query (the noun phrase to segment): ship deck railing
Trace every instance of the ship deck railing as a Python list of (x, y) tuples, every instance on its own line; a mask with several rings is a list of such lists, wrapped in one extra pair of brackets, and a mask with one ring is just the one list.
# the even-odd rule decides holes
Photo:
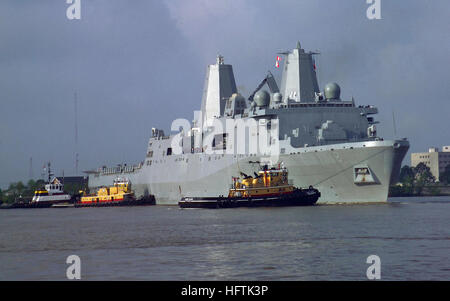
[(103, 175), (114, 174), (127, 173), (131, 173), (143, 167), (142, 163), (138, 163), (140, 164), (127, 166), (123, 166), (100, 168), (99, 167), (98, 172)]
[(351, 102), (340, 102), (334, 103), (320, 102), (314, 103), (316, 102), (305, 102), (303, 103), (290, 103), (287, 105), (281, 105), (278, 107), (283, 108), (303, 107), (354, 107), (354, 104)]

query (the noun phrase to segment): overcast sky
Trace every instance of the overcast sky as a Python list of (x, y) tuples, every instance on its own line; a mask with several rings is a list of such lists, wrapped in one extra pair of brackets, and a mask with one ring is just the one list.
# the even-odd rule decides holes
[[(152, 126), (168, 130), (174, 118), (193, 119), (193, 111), (200, 107), (206, 65), (214, 63), (217, 53), (224, 55), (225, 62), (233, 65), (237, 85), (242, 93), (249, 94), (270, 70), (278, 77), (281, 72), (274, 67), (276, 52), (294, 48), (298, 39), (306, 50), (318, 50), (322, 53), (317, 59), (318, 74), (321, 90), (327, 82), (334, 81), (340, 84), (344, 100), (354, 96), (357, 105), (373, 104), (379, 108), (379, 135), (391, 139), (394, 134), (392, 116), (394, 111), (398, 137), (409, 137), (412, 152), (425, 151), (431, 146), (450, 145), (449, 123), (450, 105), (449, 55), (450, 51), (450, 0), (429, 0), (403, 1), (381, 0), (381, 20), (368, 20), (366, 0), (329, 1), (321, 0), (261, 1), (151, 0), (81, 0), (81, 20), (68, 20), (66, 16), (66, 0), (1, 0), (0, 6), (0, 188), (14, 181), (29, 179), (29, 163), (32, 156), (34, 178), (39, 177), (44, 162), (51, 161), (57, 174), (73, 175), (75, 170), (75, 151), (79, 152), (79, 171), (125, 162), (136, 163), (143, 160)], [(78, 145), (75, 144), (75, 90), (78, 96)], [(404, 162), (409, 165), (409, 153)]]

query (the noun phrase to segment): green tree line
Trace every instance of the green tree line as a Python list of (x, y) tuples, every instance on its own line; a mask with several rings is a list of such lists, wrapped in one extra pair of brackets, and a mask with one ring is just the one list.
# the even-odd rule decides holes
[[(406, 165), (402, 167), (400, 173), (399, 177), (399, 181), (400, 185), (390, 186), (389, 196), (419, 196), (423, 194), (425, 188), (427, 188), (429, 192), (434, 195), (438, 195), (440, 193), (439, 189), (435, 183), (437, 179), (431, 174), (430, 168), (423, 163), (419, 163), (416, 167), (411, 167)], [(443, 173), (440, 174), (439, 181), (443, 184), (450, 184), (450, 165), (448, 165)]]

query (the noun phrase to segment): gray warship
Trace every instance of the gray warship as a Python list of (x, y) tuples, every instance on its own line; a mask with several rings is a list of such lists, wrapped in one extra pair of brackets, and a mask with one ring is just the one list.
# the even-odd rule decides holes
[[(340, 99), (340, 86), (335, 83), (328, 83), (321, 92), (318, 85), (314, 59), (315, 52), (305, 51), (297, 42), (297, 48), (279, 54), (283, 62), (280, 88), (270, 71), (253, 93), (246, 97), (238, 93), (232, 66), (225, 63), (223, 56), (218, 56), (216, 64), (208, 65), (200, 110), (190, 125), (166, 136), (162, 130), (153, 128), (144, 161), (134, 165), (121, 164), (113, 167), (104, 166), (88, 171), (90, 190), (110, 185), (118, 176), (132, 181), (136, 196), (154, 195), (157, 204), (177, 204), (182, 197), (193, 197), (226, 195), (234, 177), (244, 174), (252, 174), (262, 164), (281, 165), (289, 170), (290, 179), (296, 187), (307, 187), (311, 185), (318, 189), (322, 196), (318, 203), (357, 203), (387, 202), (389, 184), (396, 181), (404, 157), (409, 148), (409, 143), (406, 138), (399, 140), (385, 140), (377, 135), (375, 115), (379, 110), (371, 105), (356, 105), (354, 99), (344, 100)], [(216, 124), (228, 123), (235, 124), (232, 130), (243, 134), (244, 139), (237, 139), (236, 135), (218, 132)], [(269, 132), (263, 140), (270, 146), (265, 148), (254, 147), (251, 137), (260, 135), (262, 128)], [(237, 129), (238, 125), (247, 123), (247, 128)], [(210, 136), (209, 144), (201, 142)], [(269, 91), (263, 89), (266, 85)]]

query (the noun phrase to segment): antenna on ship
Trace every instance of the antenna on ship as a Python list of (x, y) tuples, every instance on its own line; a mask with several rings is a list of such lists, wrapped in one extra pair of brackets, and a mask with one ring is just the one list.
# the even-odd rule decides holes
[(78, 165), (79, 161), (78, 157), (79, 155), (80, 154), (76, 153), (75, 162), (75, 175), (78, 175)]
[(318, 66), (322, 66), (319, 64), (321, 63), (319, 59), (320, 57), (319, 55), (321, 54), (319, 50), (317, 48), (313, 54), (314, 55), (313, 60), (313, 68), (316, 73), (317, 81), (320, 85), (320, 78)]
[(45, 162), (44, 164), (41, 171), (41, 179), (44, 180), (45, 179), (46, 167)]
[(75, 124), (75, 175), (78, 175), (78, 150), (77, 152), (78, 146), (77, 148), (78, 142), (78, 132), (77, 113), (77, 93), (75, 90), (74, 97), (74, 106)]
[(47, 165), (48, 167), (48, 171), (47, 169), (48, 175), (48, 182), (49, 184), (51, 180), (51, 176), (53, 176), (53, 173), (51, 171), (51, 167), (50, 169), (51, 164), (49, 161)]

